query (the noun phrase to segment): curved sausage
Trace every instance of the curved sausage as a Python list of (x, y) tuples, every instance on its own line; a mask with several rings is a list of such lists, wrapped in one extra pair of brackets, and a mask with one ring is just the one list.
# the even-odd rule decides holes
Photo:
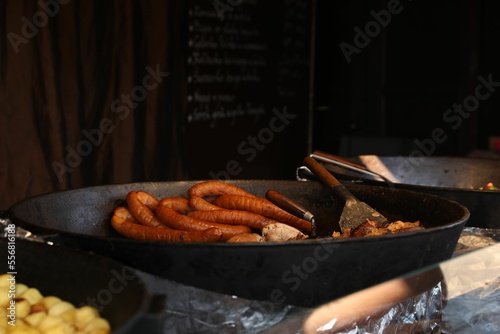
[(227, 209), (249, 211), (271, 218), (279, 222), (287, 224), (298, 229), (304, 233), (310, 235), (312, 228), (312, 224), (308, 221), (297, 217), (283, 210), (264, 198), (255, 197), (254, 199), (246, 196), (232, 195), (220, 195), (214, 202), (213, 204)]
[(114, 212), (113, 212), (115, 216), (117, 216), (122, 219), (128, 222), (139, 224), (140, 224), (132, 215), (128, 209), (125, 207), (121, 206), (116, 208), (115, 208)]
[(221, 230), (223, 235), (223, 241), (225, 241), (236, 235), (246, 233), (250, 233), (251, 231), (249, 227), (241, 225), (230, 225), (211, 222), (206, 221), (180, 214), (167, 206), (159, 205), (156, 213), (159, 219), (166, 225), (174, 229), (181, 230), (195, 230), (199, 231), (209, 229), (207, 228), (215, 227)]
[(136, 191), (130, 191), (126, 197), (126, 201), (128, 208), (130, 212), (142, 225), (154, 227), (164, 227), (164, 225), (147, 206), (140, 201)]
[(203, 198), (201, 197), (192, 197), (189, 199), (189, 203), (190, 207), (196, 210), (205, 211), (210, 211), (223, 209), (209, 202)]
[(250, 227), (251, 229), (260, 231), (267, 225), (275, 223), (278, 223), (278, 221), (253, 212), (237, 210), (221, 209), (220, 210), (204, 211), (195, 211), (188, 214), (188, 216), (207, 221), (215, 222), (223, 224), (240, 225), (244, 225)]
[(210, 228), (203, 231), (188, 231), (174, 230), (148, 226), (128, 222), (117, 215), (113, 215), (111, 222), (114, 229), (123, 236), (131, 239), (140, 240), (156, 241), (179, 242), (217, 242), (222, 241), (222, 231), (216, 228)]
[(158, 205), (166, 206), (182, 214), (186, 214), (192, 211), (192, 209), (190, 205), (189, 204), (189, 200), (185, 198), (181, 197), (167, 197), (160, 200)]
[(192, 186), (188, 191), (189, 197), (194, 197), (219, 196), (225, 194), (238, 195), (242, 196), (257, 197), (241, 188), (236, 186), (229, 183), (224, 182), (215, 180), (211, 180), (207, 181), (200, 182)]
[(137, 195), (138, 199), (152, 211), (155, 211), (159, 201), (155, 196), (147, 192), (140, 190), (138, 192), (137, 190)]

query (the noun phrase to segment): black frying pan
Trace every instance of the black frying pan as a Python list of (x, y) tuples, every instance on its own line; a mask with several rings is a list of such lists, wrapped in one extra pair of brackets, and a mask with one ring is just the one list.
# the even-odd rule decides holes
[[(131, 266), (156, 275), (193, 286), (245, 298), (304, 306), (314, 306), (428, 265), (450, 258), (469, 214), (468, 210), (458, 203), (431, 195), (402, 190), (362, 185), (347, 185), (354, 195), (386, 215), (390, 219), (419, 220), (428, 228), (424, 231), (412, 232), (398, 235), (345, 240), (321, 239), (278, 243), (240, 244), (169, 243), (136, 241), (124, 239), (115, 233), (109, 223), (114, 207), (121, 205), (128, 191), (142, 189), (158, 197), (175, 196), (187, 196), (187, 190), (198, 181), (142, 183), (100, 186), (48, 194), (27, 199), (15, 204), (9, 211), (11, 219), (25, 228), (39, 234), (56, 234), (51, 238), (57, 243), (94, 251), (111, 257)], [(264, 198), (267, 189), (274, 189), (293, 199), (314, 213), (319, 229), (329, 223), (333, 206), (329, 190), (320, 183), (311, 182), (261, 180), (243, 180), (230, 182)]]
[[(500, 159), (456, 157), (425, 157), (417, 156), (413, 157), (391, 156), (362, 155), (352, 159), (353, 162), (362, 164), (370, 171), (379, 174), (393, 181), (390, 185), (369, 173), (357, 172), (345, 165), (345, 161), (334, 161), (324, 166), (340, 179), (361, 181), (367, 185), (390, 186), (396, 188), (428, 193), (459, 202), (468, 208), (471, 214), (466, 226), (471, 226), (483, 228), (500, 228), (500, 191), (485, 191), (478, 189), (490, 182), (500, 186)], [(298, 171), (298, 178), (315, 179), (314, 175), (308, 173), (301, 167)], [(336, 157), (327, 154), (331, 159)]]
[(15, 254), (11, 254), (15, 262), (13, 268), (7, 268), (8, 240), (0, 237), (0, 255), (4, 260), (3, 273), (15, 271), (16, 282), (37, 288), (44, 296), (53, 295), (72, 303), (77, 307), (84, 305), (90, 305), (96, 307), (102, 317), (108, 320), (115, 334), (133, 333), (133, 328), (148, 311), (152, 299), (143, 282), (134, 270), (106, 257), (84, 253), (70, 248), (49, 245), (45, 243), (35, 242), (17, 238), (10, 248), (14, 248)]

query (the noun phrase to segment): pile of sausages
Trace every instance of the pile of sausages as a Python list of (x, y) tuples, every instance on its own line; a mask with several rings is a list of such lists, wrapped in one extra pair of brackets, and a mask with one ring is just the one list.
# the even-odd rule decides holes
[(200, 182), (188, 189), (188, 198), (182, 197), (167, 197), (159, 199), (147, 192), (141, 190), (129, 192), (126, 197), (126, 206), (117, 207), (114, 211), (111, 221), (113, 228), (124, 237), (141, 240), (176, 242), (251, 242), (296, 240), (308, 238), (312, 232), (311, 222), (295, 216), (281, 209), (266, 199), (252, 194), (243, 189), (226, 182), (213, 180)]

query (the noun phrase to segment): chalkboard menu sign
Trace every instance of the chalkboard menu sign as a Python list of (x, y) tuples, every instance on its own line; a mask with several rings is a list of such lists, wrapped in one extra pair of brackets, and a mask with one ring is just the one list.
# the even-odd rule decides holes
[(296, 0), (271, 1), (251, 0), (187, 0), (186, 4), (185, 37), (186, 59), (183, 103), (185, 122), (185, 142), (186, 168), (191, 179), (288, 179), (294, 177), (295, 170), (308, 151), (309, 125), (311, 94), (311, 63), (313, 2)]

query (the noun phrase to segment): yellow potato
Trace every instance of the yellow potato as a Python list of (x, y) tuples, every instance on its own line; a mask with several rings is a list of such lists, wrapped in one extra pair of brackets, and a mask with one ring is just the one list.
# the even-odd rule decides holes
[(75, 307), (64, 312), (59, 315), (64, 321), (65, 322), (69, 324), (75, 324), (76, 311)]
[[(41, 292), (36, 288), (20, 283), (15, 284), (16, 290), (14, 296), (9, 296), (11, 284), (8, 280), (11, 276), (7, 274), (0, 275), (0, 334), (8, 334), (12, 333), (23, 334), (111, 334), (111, 327), (108, 321), (100, 316), (96, 308), (89, 306), (76, 307), (70, 302), (63, 300), (56, 296), (43, 296)], [(10, 325), (9, 311), (7, 308), (15, 297), (15, 326)]]
[(60, 323), (62, 324), (57, 325), (46, 330), (41, 333), (45, 334), (69, 334), (74, 333), (74, 331), (69, 325), (65, 323)]
[(16, 297), (20, 296), (23, 293), (27, 290), (28, 290), (28, 286), (24, 284), (20, 283), (16, 283)]
[(29, 324), (27, 323), (22, 319), (16, 319), (15, 322), (15, 326), (8, 325), (7, 328), (8, 329), (7, 331), (9, 334), (11, 330), (14, 329), (19, 330), (23, 329), (25, 330), (30, 328)]
[(62, 301), (59, 297), (55, 296), (45, 296), (41, 301), (41, 302), (45, 307), (47, 310), (51, 308), (50, 307), (57, 303)]
[(61, 301), (57, 303), (56, 303), (49, 308), (48, 310), (48, 314), (54, 316), (59, 316), (65, 312), (71, 310), (75, 309), (74, 305), (66, 301)]
[(24, 318), (29, 315), (31, 311), (31, 307), (30, 303), (26, 300), (20, 300), (15, 303), (16, 308), (16, 319), (20, 319)]
[(89, 323), (94, 319), (99, 317), (98, 311), (93, 307), (89, 306), (83, 306), (76, 310), (75, 315), (75, 324), (78, 329), (82, 329)]
[(30, 286), (27, 290), (17, 295), (17, 298), (21, 298), (26, 300), (31, 304), (29, 305), (33, 305), (37, 303), (41, 300), (43, 299), (43, 297), (39, 290), (35, 288), (31, 287)]
[(0, 318), (0, 328), (7, 328), (9, 319), (5, 316), (7, 315), (2, 315)]
[(44, 332), (53, 327), (63, 324), (63, 320), (60, 317), (48, 315), (47, 316), (43, 318), (40, 322), (37, 327), (41, 332)]
[(11, 334), (41, 334), (39, 331), (33, 328), (27, 327), (19, 327), (18, 328), (17, 323), (15, 327), (11, 326), (10, 327), (7, 331), (6, 333)]
[(89, 323), (85, 326), (84, 330), (85, 332), (89, 332), (97, 330), (102, 329), (110, 330), (110, 326), (108, 321), (102, 318), (95, 318)]
[(37, 327), (38, 325), (42, 320), (44, 318), (47, 316), (46, 313), (42, 312), (35, 312), (37, 313), (33, 313), (25, 317), (24, 319), (28, 325), (29, 324), (32, 327)]
[(11, 298), (9, 296), (9, 288), (4, 286), (0, 286), (0, 308), (5, 308), (9, 303)]

